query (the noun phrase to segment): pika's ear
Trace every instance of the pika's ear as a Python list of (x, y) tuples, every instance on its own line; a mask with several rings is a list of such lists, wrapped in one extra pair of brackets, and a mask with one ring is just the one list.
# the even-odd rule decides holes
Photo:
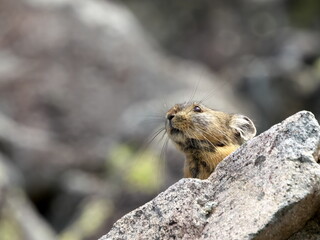
[(249, 140), (255, 136), (256, 134), (256, 129), (252, 121), (247, 117), (243, 115), (241, 115), (235, 114), (234, 116), (233, 114), (230, 124), (231, 128), (232, 128), (236, 131), (237, 135), (239, 135), (241, 143), (242, 143)]

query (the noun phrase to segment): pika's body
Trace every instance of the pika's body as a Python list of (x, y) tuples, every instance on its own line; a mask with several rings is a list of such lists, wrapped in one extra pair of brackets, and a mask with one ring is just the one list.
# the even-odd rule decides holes
[(176, 104), (166, 113), (166, 130), (170, 139), (174, 142), (178, 149), (182, 151), (186, 157), (184, 171), (184, 177), (188, 177), (204, 179), (208, 178), (219, 162), (223, 160), (227, 156), (238, 148), (241, 144), (255, 136), (256, 132), (254, 124), (248, 117), (237, 114), (230, 114), (213, 110), (202, 104), (193, 102), (195, 103)]

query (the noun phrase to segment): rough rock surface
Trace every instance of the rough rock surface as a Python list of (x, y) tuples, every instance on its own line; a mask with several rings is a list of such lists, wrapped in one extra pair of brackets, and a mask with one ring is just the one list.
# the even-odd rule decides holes
[(116, 222), (110, 232), (99, 240), (116, 239), (260, 239), (271, 239), (275, 240), (286, 239), (303, 228), (307, 221), (312, 218), (320, 207), (320, 165), (315, 161), (319, 159), (320, 136), (320, 126), (311, 112), (302, 111), (290, 117), (247, 143), (220, 163), (216, 170), (208, 180), (182, 179), (151, 201), (128, 214)]

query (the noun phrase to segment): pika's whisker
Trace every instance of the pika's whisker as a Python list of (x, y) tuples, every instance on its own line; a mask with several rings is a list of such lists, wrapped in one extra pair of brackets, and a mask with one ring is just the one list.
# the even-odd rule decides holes
[(166, 133), (166, 129), (163, 127), (159, 129), (154, 132), (151, 136), (147, 142), (147, 146), (148, 145), (152, 142), (153, 142), (156, 137), (159, 136), (160, 133), (164, 131), (164, 135)]

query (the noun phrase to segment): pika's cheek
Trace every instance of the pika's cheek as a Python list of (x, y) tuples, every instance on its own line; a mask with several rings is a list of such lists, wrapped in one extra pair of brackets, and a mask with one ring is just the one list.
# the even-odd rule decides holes
[(207, 114), (202, 114), (200, 113), (192, 117), (192, 121), (194, 125), (195, 128), (199, 128), (200, 129), (205, 130), (209, 129), (212, 122), (213, 121), (211, 117), (206, 115)]

